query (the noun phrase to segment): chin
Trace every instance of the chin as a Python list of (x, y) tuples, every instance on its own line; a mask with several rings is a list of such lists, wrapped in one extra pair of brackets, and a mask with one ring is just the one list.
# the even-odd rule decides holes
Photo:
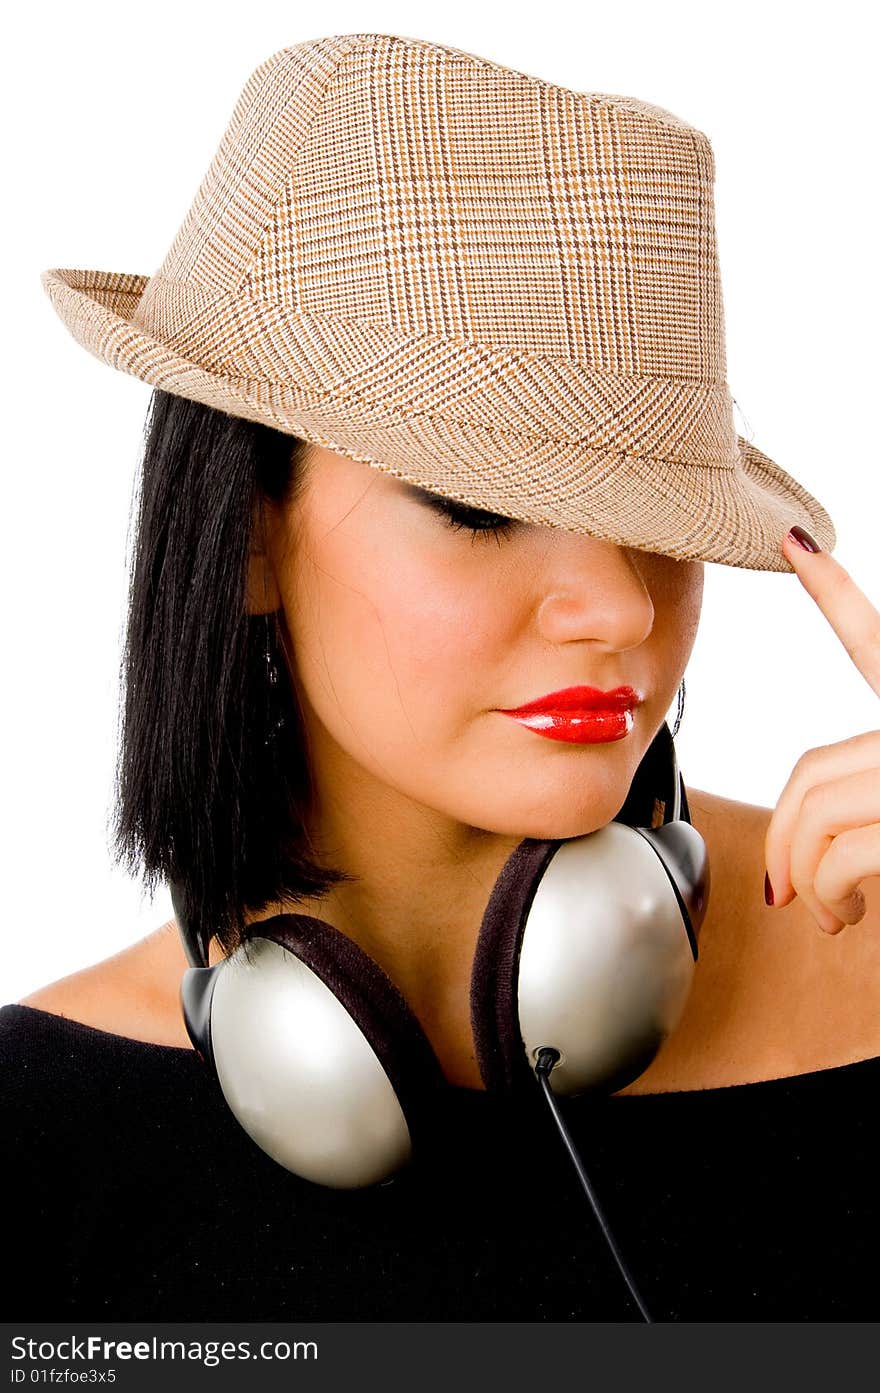
[(605, 826), (616, 814), (617, 809), (607, 817), (579, 819), (549, 820), (539, 825), (537, 830), (526, 832), (522, 835), (538, 840), (568, 840), (587, 835)]
[(512, 798), (505, 818), (484, 823), (485, 829), (496, 834), (520, 839), (549, 840), (567, 840), (586, 835), (603, 827), (613, 820), (625, 802), (626, 794), (625, 788), (619, 796), (592, 800), (589, 810), (584, 809), (582, 796), (578, 806), (562, 804), (554, 809), (524, 808), (518, 816)]

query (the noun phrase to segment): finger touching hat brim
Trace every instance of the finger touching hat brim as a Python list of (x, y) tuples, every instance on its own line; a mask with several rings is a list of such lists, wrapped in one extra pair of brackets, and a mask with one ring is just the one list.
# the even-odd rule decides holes
[(78, 342), (97, 358), (157, 388), (304, 439), (463, 503), (533, 524), (556, 527), (683, 560), (709, 561), (747, 569), (793, 572), (780, 546), (792, 524), (804, 525), (827, 551), (836, 545), (835, 527), (823, 506), (788, 473), (740, 435), (736, 437), (738, 456), (725, 468), (650, 458), (575, 440), (446, 419), (424, 411), (413, 413), (346, 392), (338, 396), (287, 383), (227, 376), (201, 368), (131, 322), (149, 278), (138, 274), (56, 268), (42, 272), (41, 281), (56, 311)]

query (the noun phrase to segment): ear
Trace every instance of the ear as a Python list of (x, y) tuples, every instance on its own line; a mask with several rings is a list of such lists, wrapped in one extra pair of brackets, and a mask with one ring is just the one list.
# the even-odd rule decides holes
[(250, 550), (248, 564), (247, 591), (247, 608), (249, 614), (256, 615), (273, 612), (281, 608), (282, 600), (277, 578), (271, 541), (273, 521), (267, 514), (266, 503), (262, 502), (256, 506), (252, 521)]

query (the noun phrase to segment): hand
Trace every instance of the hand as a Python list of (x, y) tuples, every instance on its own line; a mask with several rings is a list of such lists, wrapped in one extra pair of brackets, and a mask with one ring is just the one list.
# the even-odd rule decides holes
[[(798, 760), (775, 808), (766, 833), (765, 858), (775, 906), (783, 906), (799, 895), (825, 933), (836, 934), (847, 924), (858, 923), (866, 914), (866, 900), (859, 883), (880, 873), (880, 730), (871, 730), (825, 747), (809, 750)], [(880, 614), (844, 569), (827, 551), (806, 551), (788, 534), (782, 544), (783, 553), (843, 644), (855, 664), (876, 694), (880, 695)]]

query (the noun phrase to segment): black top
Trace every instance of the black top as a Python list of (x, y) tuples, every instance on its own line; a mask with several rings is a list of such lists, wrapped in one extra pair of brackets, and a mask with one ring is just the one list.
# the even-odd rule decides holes
[[(233, 1118), (216, 1081), (194, 1051), (132, 1040), (29, 1007), (9, 1004), (0, 1009), (0, 1064), (8, 1293), (5, 1320), (226, 1320), (601, 1321), (639, 1318), (605, 1244), (537, 1082), (534, 1103), (451, 1085), (432, 1110), (432, 1147), (389, 1183), (357, 1191), (328, 1190), (294, 1176), (265, 1155)], [(880, 1142), (876, 1098), (879, 1058), (784, 1079), (673, 1094), (563, 1098), (562, 1109), (628, 1264), (654, 1320), (852, 1320), (880, 1319), (877, 1277)]]

